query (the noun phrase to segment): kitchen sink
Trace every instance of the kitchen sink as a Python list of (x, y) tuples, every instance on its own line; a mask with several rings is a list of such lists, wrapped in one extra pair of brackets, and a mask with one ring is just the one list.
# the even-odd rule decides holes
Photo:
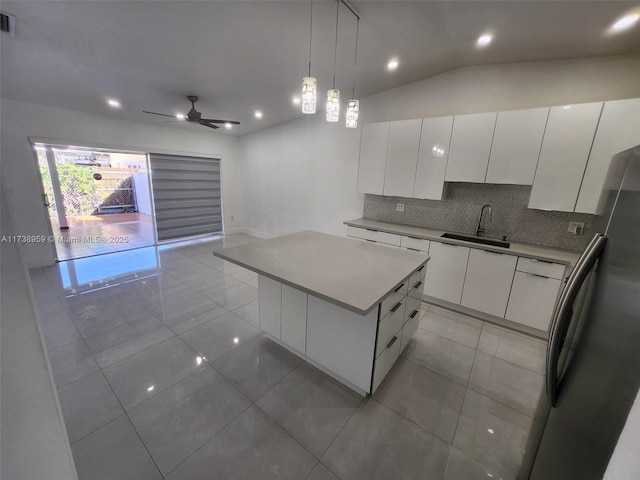
[(445, 238), (465, 241), (487, 245), (506, 248), (510, 248), (510, 243), (508, 242), (495, 239), (481, 237), (469, 235), (450, 233), (445, 233), (441, 235), (441, 238)]

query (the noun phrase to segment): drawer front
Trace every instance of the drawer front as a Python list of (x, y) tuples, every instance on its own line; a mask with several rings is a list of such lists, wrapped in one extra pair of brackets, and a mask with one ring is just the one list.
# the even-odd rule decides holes
[(384, 243), (389, 245), (400, 246), (401, 242), (401, 236), (394, 234), (385, 232), (375, 231), (368, 231), (368, 235), (371, 235), (370, 239), (380, 243)]
[(379, 319), (384, 318), (391, 309), (399, 302), (404, 302), (404, 298), (408, 292), (408, 279), (405, 279), (402, 283), (381, 302), (381, 305)]
[(378, 356), (381, 352), (388, 344), (396, 333), (402, 328), (405, 320), (406, 296), (402, 301), (397, 303), (387, 315), (379, 322), (378, 329), (378, 334), (376, 346), (375, 356)]
[(565, 265), (547, 262), (523, 257), (519, 257), (516, 270), (527, 273), (558, 279), (563, 279), (565, 269)]
[(416, 316), (419, 317), (419, 312), (421, 301), (419, 297), (411, 296), (407, 296), (405, 312), (405, 316), (404, 323), (407, 323), (408, 321)]
[(407, 321), (403, 327), (402, 331), (401, 340), (400, 352), (404, 351), (404, 350), (415, 333), (418, 327), (419, 323), (420, 315), (418, 314), (412, 318)]
[(373, 382), (371, 394), (373, 394), (400, 355), (401, 331), (397, 331), (392, 338), (393, 342), (390, 346), (386, 346), (379, 354), (374, 362)]
[(428, 253), (430, 244), (430, 240), (416, 238), (407, 236), (402, 236), (401, 241), (401, 246), (407, 248), (422, 251)]
[(347, 236), (363, 239), (371, 239), (367, 234), (371, 232), (370, 231), (365, 229), (353, 227), (351, 226), (347, 226)]
[[(415, 289), (420, 291), (420, 298), (421, 296), (424, 284), (424, 281), (428, 264), (420, 267), (421, 268), (410, 275), (408, 284), (409, 290)], [(421, 283), (418, 285), (419, 281)]]

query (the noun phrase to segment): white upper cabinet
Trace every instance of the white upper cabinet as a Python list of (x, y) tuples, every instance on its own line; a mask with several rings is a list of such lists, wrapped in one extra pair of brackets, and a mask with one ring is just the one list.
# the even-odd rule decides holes
[(382, 195), (384, 186), (389, 130), (389, 122), (379, 122), (381, 123), (364, 124), (362, 128), (361, 137), (357, 192)]
[(497, 112), (455, 116), (454, 120), (445, 178), (446, 181), (455, 182), (468, 182), (481, 183), (485, 182)]
[(443, 195), (445, 175), (453, 122), (453, 116), (426, 118), (422, 120), (422, 128), (413, 193), (414, 198), (441, 200)]
[(523, 110), (502, 112), (498, 113), (485, 183), (532, 185), (543, 139), (549, 108), (539, 108)]
[(422, 119), (411, 119), (413, 120), (394, 121), (390, 122), (389, 127), (386, 169), (383, 194), (387, 196), (412, 197), (413, 192), (422, 123)]
[(577, 198), (603, 104), (599, 102), (585, 104), (551, 107), (529, 202), (529, 208), (573, 212), (576, 205)]
[(601, 214), (600, 199), (611, 157), (617, 153), (640, 144), (640, 98), (605, 102), (601, 117), (598, 126), (580, 190), (575, 210), (577, 212), (595, 214)]

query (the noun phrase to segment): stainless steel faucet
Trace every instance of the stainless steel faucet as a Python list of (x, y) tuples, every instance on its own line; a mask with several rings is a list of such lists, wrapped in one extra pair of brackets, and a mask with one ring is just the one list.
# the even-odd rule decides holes
[(491, 223), (492, 219), (492, 207), (488, 204), (486, 204), (482, 206), (478, 220), (478, 222), (476, 230), (476, 236), (480, 236), (480, 234), (485, 232), (486, 230), (482, 225), (483, 214), (486, 208), (490, 209), (489, 210), (489, 220)]

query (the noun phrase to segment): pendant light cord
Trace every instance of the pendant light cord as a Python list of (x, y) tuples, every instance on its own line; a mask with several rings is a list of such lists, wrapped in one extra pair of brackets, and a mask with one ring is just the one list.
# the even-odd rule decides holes
[(357, 56), (358, 46), (359, 24), (360, 18), (356, 16), (357, 21), (356, 32), (356, 37), (354, 53), (354, 59), (353, 80), (352, 95), (352, 99), (355, 99), (355, 90), (356, 74)]
[(313, 0), (311, 0), (310, 17), (310, 31), (309, 52), (309, 66), (308, 64), (309, 71), (308, 76), (311, 77), (311, 68), (312, 46), (312, 36), (313, 14)]
[(333, 75), (333, 88), (335, 91), (335, 78), (336, 66), (337, 50), (338, 32), (339, 12), (340, 0), (336, 0), (336, 6), (337, 4), (336, 13), (336, 24), (335, 39), (334, 52)]

